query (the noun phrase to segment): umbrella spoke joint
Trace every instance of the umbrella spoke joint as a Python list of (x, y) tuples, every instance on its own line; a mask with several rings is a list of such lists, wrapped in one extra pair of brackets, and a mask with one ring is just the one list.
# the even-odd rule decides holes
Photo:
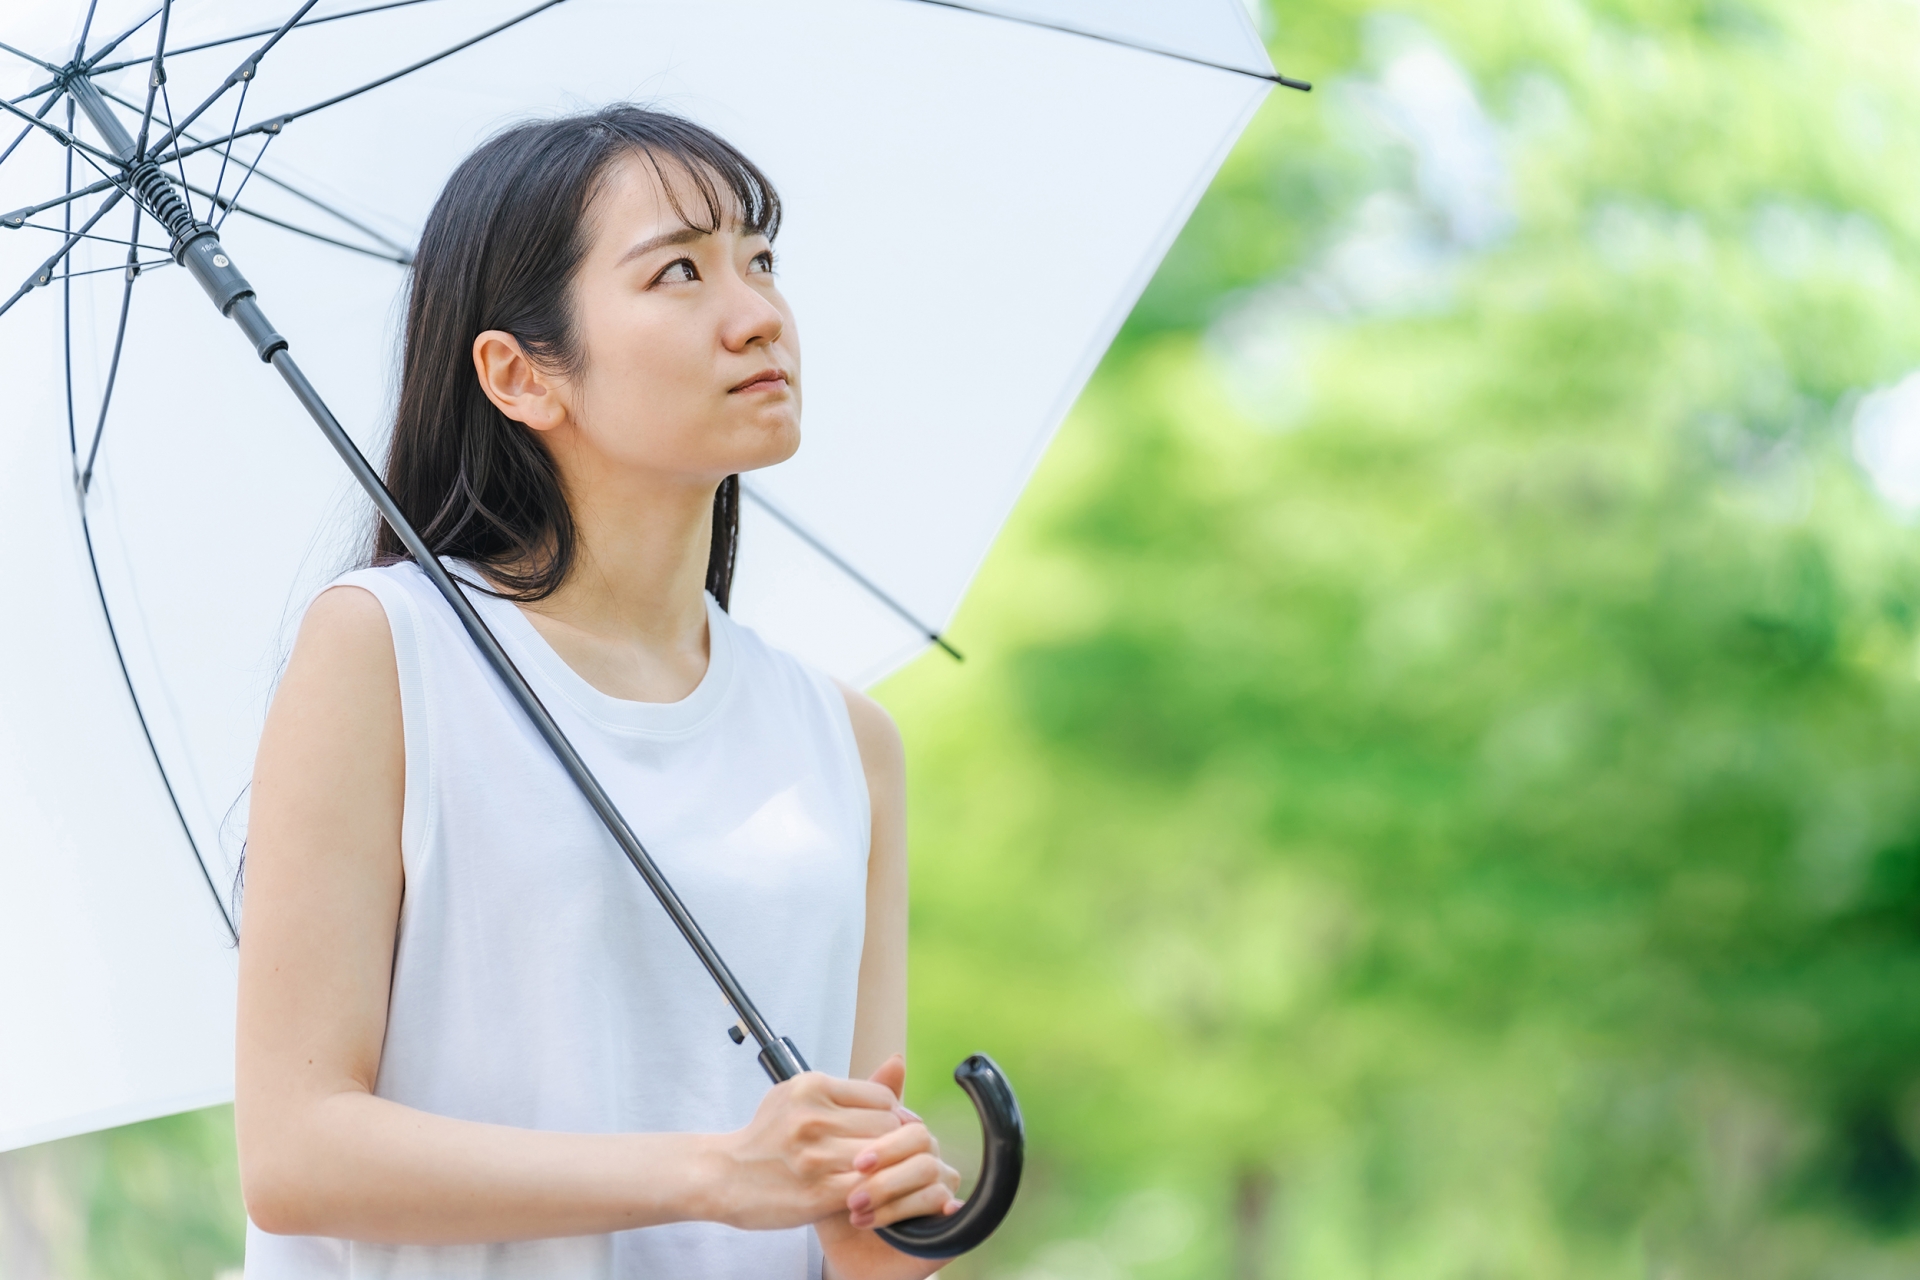
[[(165, 227), (171, 239), (173, 257), (194, 276), (222, 314), (234, 320), (253, 343), (263, 363), (287, 345), (253, 301), (253, 288), (225, 251), (215, 229), (195, 218), (189, 206), (154, 157), (140, 154), (134, 142), (99, 92), (85, 78), (75, 78), (68, 88), (77, 104), (130, 170), (126, 182), (141, 206)], [(50, 271), (38, 281), (44, 285), (51, 278)]]

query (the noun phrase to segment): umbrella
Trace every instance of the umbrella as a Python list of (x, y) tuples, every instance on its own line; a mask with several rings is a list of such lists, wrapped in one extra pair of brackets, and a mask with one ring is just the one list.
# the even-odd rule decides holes
[[(785, 288), (810, 347), (808, 442), (797, 459), (749, 481), (734, 611), (775, 641), (854, 683), (868, 683), (933, 642), (957, 654), (943, 628), (1047, 440), (1248, 117), (1278, 78), (1239, 0), (842, 0), (667, 3), (606, 0), (406, 0), (250, 5), (233, 0), (15, 2), (0, 27), (0, 316), (13, 410), (0, 431), (0, 527), (16, 548), (12, 624), (0, 629), (0, 1079), (0, 1149), (223, 1100), (231, 1093), (232, 877), (251, 758), (273, 677), (305, 600), (361, 549), (368, 500), (396, 521), (364, 456), (377, 452), (408, 250), (447, 171), (489, 131), (526, 115), (640, 98), (692, 116), (733, 140), (767, 169), (787, 200)], [(775, 1080), (800, 1068), (800, 1055), (763, 1021), (451, 582), (446, 597), (714, 976)], [(957, 1076), (980, 1106), (990, 1157), (981, 1188), (953, 1221), (894, 1231), (900, 1247), (950, 1253), (991, 1231), (1018, 1175), (1018, 1108), (990, 1060), (970, 1058)], [(909, 393), (930, 351), (959, 375), (939, 404)], [(931, 256), (939, 267), (904, 278), (898, 265)]]

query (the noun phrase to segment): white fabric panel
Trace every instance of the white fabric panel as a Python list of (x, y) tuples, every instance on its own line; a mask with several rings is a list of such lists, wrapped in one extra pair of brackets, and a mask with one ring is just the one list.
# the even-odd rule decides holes
[[(805, 346), (806, 437), (799, 457), (751, 482), (919, 618), (943, 628), (1053, 431), (1267, 87), (1249, 77), (979, 13), (905, 0), (570, 0), (435, 67), (291, 125), (268, 149), (263, 171), (300, 185), (404, 245), (412, 243), (447, 173), (476, 143), (511, 120), (625, 99), (664, 105), (718, 129), (766, 168), (788, 204), (781, 267)], [(0, 804), (0, 949), (48, 957), (95, 945), (94, 961), (39, 965), (31, 985), (0, 974), (0, 1146), (147, 1113), (227, 1087), (231, 957), (132, 719), (77, 540), (58, 367), (59, 291), (47, 289), (0, 318), (0, 342), (33, 373), (0, 435), (7, 462), (0, 530), (13, 546), (47, 547), (25, 570), (34, 620), (0, 638), (0, 748), (33, 764), (0, 764), (0, 798), (33, 781), (34, 806)], [(160, 752), (216, 880), (227, 882), (244, 828), (243, 794), (265, 704), (307, 594), (350, 563), (368, 535), (367, 508), (286, 390), (177, 267), (149, 271), (136, 285), (122, 370), (89, 507), (107, 595)], [(234, 215), (222, 234), (297, 358), (365, 449), (377, 455), (391, 398), (403, 270)], [(749, 503), (734, 609), (766, 637), (850, 681), (866, 684), (925, 647), (922, 636)], [(261, 65), (241, 119), (262, 120), (398, 68), (529, 7), (525, 0), (441, 0), (298, 30)], [(1238, 0), (1041, 2), (1020, 7), (1242, 64), (1258, 50)], [(74, 281), (76, 390), (84, 449), (112, 346), (121, 279), (110, 271)], [(59, 58), (78, 30), (72, 0), (13, 0), (0, 18), (0, 38)], [(269, 25), (292, 5), (179, 0), (172, 45)], [(0, 212), (58, 192), (62, 152), (37, 138), (0, 169)], [(252, 43), (171, 58), (168, 86), (176, 115), (203, 99)], [(242, 198), (262, 211), (365, 244), (364, 236), (257, 178)], [(175, 1006), (151, 993), (138, 1018), (104, 1010), (102, 973), (179, 985)], [(41, 233), (0, 233), (0, 287), (24, 277), (55, 242)], [(121, 883), (164, 921), (128, 928), (86, 895)], [(141, 1067), (111, 1087), (88, 1074), (112, 1045)], [(102, 0), (94, 30), (115, 32), (146, 10), (130, 0)], [(95, 243), (75, 253), (75, 270), (115, 266), (124, 251)], [(0, 93), (31, 89), (34, 70), (0, 60)], [(144, 97), (143, 66), (104, 78), (124, 98)], [(209, 153), (188, 162), (193, 182), (211, 187), (220, 161)], [(230, 99), (194, 127), (212, 134), (235, 118)], [(150, 28), (122, 47), (130, 58), (151, 49)], [(125, 235), (119, 211), (101, 229)]]
[[(31, 322), (7, 324), (4, 336), (9, 411), (0, 423), (0, 529), (11, 552), (0, 632), (0, 1150), (222, 1100), (231, 1085), (233, 952), (218, 913), (169, 806), (122, 685), (89, 573), (68, 471), (57, 294), (41, 293)], [(50, 162), (31, 175), (39, 183), (59, 181)], [(11, 169), (8, 191), (28, 177), (22, 164)]]
[(1207, 0), (953, 0), (961, 7), (1079, 31), (1259, 74), (1273, 74), (1272, 63), (1244, 5), (1215, 3)]

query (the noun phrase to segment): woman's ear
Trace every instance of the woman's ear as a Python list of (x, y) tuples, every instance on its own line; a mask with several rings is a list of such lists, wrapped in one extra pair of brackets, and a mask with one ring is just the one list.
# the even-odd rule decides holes
[(514, 336), (501, 330), (487, 330), (477, 335), (473, 345), (473, 359), (479, 384), (491, 402), (508, 417), (534, 430), (544, 432), (560, 426), (567, 418), (567, 408), (556, 387), (527, 356)]

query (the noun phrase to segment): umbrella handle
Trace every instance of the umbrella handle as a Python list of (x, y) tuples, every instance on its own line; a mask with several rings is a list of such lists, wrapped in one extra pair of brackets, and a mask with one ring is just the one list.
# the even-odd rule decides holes
[(896, 1250), (924, 1259), (950, 1258), (974, 1249), (995, 1231), (1012, 1206), (1022, 1175), (1024, 1155), (1024, 1124), (1014, 1092), (996, 1063), (985, 1054), (973, 1054), (956, 1067), (953, 1078), (971, 1098), (982, 1127), (983, 1159), (976, 1187), (961, 1209), (951, 1216), (926, 1216), (907, 1220), (876, 1230), (878, 1235)]
[[(986, 1054), (972, 1054), (954, 1069), (954, 1079), (973, 1101), (983, 1135), (983, 1162), (974, 1192), (954, 1215), (927, 1215), (876, 1229), (876, 1234), (897, 1250), (924, 1259), (952, 1258), (976, 1248), (995, 1231), (1011, 1208), (1020, 1183), (1024, 1160), (1024, 1124), (1014, 1092), (997, 1064)], [(810, 1069), (791, 1039), (780, 1035), (768, 1042), (758, 1057), (761, 1067), (776, 1085)], [(735, 1029), (736, 1040), (745, 1038)]]

